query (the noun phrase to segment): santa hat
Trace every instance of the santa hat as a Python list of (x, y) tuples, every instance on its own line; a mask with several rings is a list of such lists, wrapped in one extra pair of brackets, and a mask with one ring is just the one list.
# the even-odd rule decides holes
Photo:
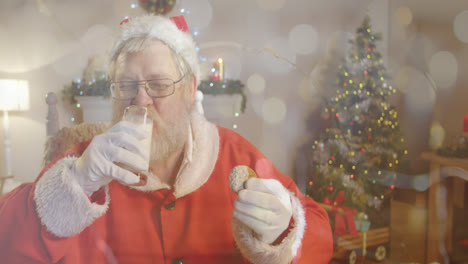
[(134, 38), (143, 37), (148, 37), (159, 40), (166, 44), (171, 50), (184, 59), (197, 79), (197, 87), (200, 81), (200, 71), (197, 52), (195, 43), (188, 30), (187, 25), (183, 16), (174, 17), (170, 19), (164, 17), (152, 15), (145, 15), (122, 21), (118, 34), (114, 40), (114, 43), (110, 53), (111, 60), (115, 60), (119, 54), (125, 42)]

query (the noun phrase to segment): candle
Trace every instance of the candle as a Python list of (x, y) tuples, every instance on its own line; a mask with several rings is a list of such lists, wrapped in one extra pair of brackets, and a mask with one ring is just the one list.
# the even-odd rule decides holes
[(464, 132), (467, 133), (468, 131), (468, 114), (464, 114)]
[(219, 81), (220, 80), (220, 76), (216, 73), (212, 75), (211, 78), (212, 81)]
[(223, 81), (224, 79), (224, 62), (222, 58), (219, 58), (218, 61), (218, 66), (219, 76), (219, 80)]

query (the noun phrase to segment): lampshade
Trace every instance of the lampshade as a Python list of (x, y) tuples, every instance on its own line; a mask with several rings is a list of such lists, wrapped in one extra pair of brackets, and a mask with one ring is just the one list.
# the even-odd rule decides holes
[(24, 80), (0, 79), (0, 111), (20, 111), (29, 110), (29, 88), (28, 81)]

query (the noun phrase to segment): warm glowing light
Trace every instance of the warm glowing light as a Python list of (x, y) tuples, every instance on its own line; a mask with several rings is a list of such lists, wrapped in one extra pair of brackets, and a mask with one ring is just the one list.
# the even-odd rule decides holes
[(460, 13), (455, 17), (453, 26), (453, 30), (455, 34), (456, 37), (461, 41), (465, 43), (468, 43), (468, 33), (466, 29), (468, 28), (468, 10), (465, 10)]
[(28, 81), (23, 80), (3, 79), (0, 82), (0, 110), (5, 111), (18, 111), (29, 110), (29, 86)]
[(185, 13), (188, 13), (188, 10), (190, 10), (190, 15), (185, 17), (187, 21), (187, 24), (194, 28), (201, 29), (205, 28), (210, 25), (213, 15), (213, 8), (209, 0), (199, 0), (195, 1), (184, 1), (184, 5)]
[(319, 42), (319, 36), (317, 32), (313, 26), (306, 24), (300, 24), (293, 27), (289, 33), (289, 39), (288, 37), (289, 46), (298, 54), (306, 55), (307, 54), (311, 54), (315, 52), (318, 46)]
[(413, 17), (412, 12), (409, 8), (405, 7), (401, 7), (397, 9), (395, 14), (398, 20), (402, 25), (407, 26), (411, 24)]
[(439, 122), (435, 121), (436, 122), (433, 122), (431, 127), (430, 130), (429, 141), (429, 145), (431, 149), (436, 150), (441, 147), (444, 141), (445, 137), (445, 130)]
[(283, 101), (282, 99), (273, 97), (265, 100), (262, 107), (263, 118), (266, 122), (271, 123), (279, 123), (283, 121), (286, 115), (286, 105)]
[(440, 51), (432, 56), (429, 62), (429, 72), (436, 83), (438, 87), (447, 88), (453, 86), (457, 79), (458, 71), (458, 64), (457, 60), (453, 54), (447, 51)]
[(266, 83), (265, 79), (259, 74), (255, 73), (251, 75), (250, 76), (247, 80), (247, 86), (249, 90), (252, 94), (258, 94), (262, 93), (265, 89)]
[(224, 62), (222, 58), (219, 58), (217, 62), (217, 64), (219, 71), (219, 80), (222, 81), (224, 80)]

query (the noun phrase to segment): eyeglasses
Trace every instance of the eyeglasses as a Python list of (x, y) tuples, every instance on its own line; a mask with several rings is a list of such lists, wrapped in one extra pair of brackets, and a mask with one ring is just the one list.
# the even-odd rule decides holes
[(172, 95), (175, 91), (175, 84), (179, 83), (185, 76), (184, 74), (179, 80), (175, 81), (168, 79), (157, 79), (137, 81), (131, 81), (111, 82), (110, 87), (112, 97), (119, 100), (126, 100), (135, 98), (137, 96), (140, 87), (143, 87), (149, 96), (153, 98), (159, 98), (166, 97)]

